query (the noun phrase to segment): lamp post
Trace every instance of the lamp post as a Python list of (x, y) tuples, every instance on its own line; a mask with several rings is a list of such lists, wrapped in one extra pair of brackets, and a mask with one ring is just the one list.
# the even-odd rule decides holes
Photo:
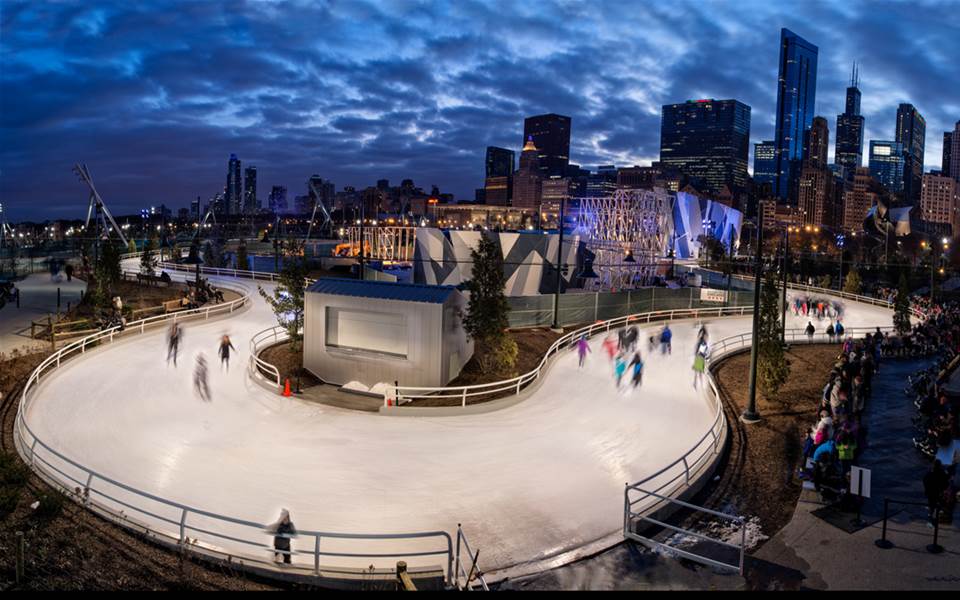
[(563, 221), (565, 205), (565, 197), (561, 196), (558, 220), (558, 225), (559, 237), (558, 242), (557, 265), (556, 288), (554, 302), (554, 309), (552, 329), (555, 331), (562, 331), (559, 322), (560, 295), (562, 279), (563, 255), (563, 233), (564, 235)]
[(782, 297), (781, 301), (782, 307), (781, 330), (781, 343), (785, 345), (785, 328), (786, 314), (788, 309), (786, 297), (787, 295), (787, 271), (789, 267), (789, 233), (792, 229), (792, 226), (788, 225), (784, 229), (783, 258), (782, 269)]
[(748, 406), (740, 417), (741, 421), (748, 423), (754, 423), (761, 420), (756, 408), (756, 385), (758, 354), (758, 339), (760, 315), (760, 302), (762, 263), (762, 244), (763, 238), (762, 221), (757, 226), (757, 243), (755, 261), (755, 280), (751, 353)]

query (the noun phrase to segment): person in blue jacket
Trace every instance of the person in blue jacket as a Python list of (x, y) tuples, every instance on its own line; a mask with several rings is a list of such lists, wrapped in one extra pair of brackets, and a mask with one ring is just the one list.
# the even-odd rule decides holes
[(660, 335), (661, 349), (661, 354), (671, 354), (672, 352), (671, 341), (672, 337), (672, 333), (669, 327), (669, 325), (665, 325)]

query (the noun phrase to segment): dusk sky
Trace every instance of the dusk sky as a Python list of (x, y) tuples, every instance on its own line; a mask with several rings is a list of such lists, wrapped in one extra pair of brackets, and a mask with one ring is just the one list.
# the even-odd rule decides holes
[(259, 168), (258, 196), (264, 204), (272, 185), (287, 185), (290, 197), (305, 193), (307, 178), (314, 172), (342, 186), (365, 187), (384, 177), (396, 184), (405, 177), (429, 191), (432, 183), (466, 201), (482, 183), (485, 146), (494, 145), (520, 150), (523, 117), (553, 111), (573, 117), (571, 161), (592, 169), (599, 164), (646, 165), (659, 157), (660, 105), (695, 98), (738, 99), (752, 107), (751, 143), (773, 138), (780, 27), (789, 28), (819, 47), (817, 111), (830, 125), (830, 156), (853, 60), (860, 62), (866, 156), (870, 139), (893, 139), (897, 104), (912, 102), (927, 120), (925, 167), (940, 169), (942, 136), (960, 117), (960, 2), (829, 2), (591, 1), (409, 1), (53, 2), (1, 0), (0, 9), (0, 199), (10, 220), (84, 217), (86, 190), (70, 170), (74, 162), (85, 161), (107, 204), (119, 215), (162, 203), (176, 210), (200, 194), (205, 200), (224, 187), (230, 152)]

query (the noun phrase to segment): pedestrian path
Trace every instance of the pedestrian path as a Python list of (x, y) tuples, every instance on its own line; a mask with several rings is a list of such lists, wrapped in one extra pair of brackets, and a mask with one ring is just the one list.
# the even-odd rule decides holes
[(15, 283), (20, 292), (20, 306), (10, 302), (0, 310), (0, 352), (7, 353), (14, 349), (31, 348), (41, 348), (49, 346), (49, 342), (30, 338), (30, 329), (31, 321), (45, 319), (48, 315), (57, 311), (57, 291), (59, 287), (61, 310), (66, 310), (68, 304), (77, 305), (86, 286), (84, 281), (74, 278), (69, 283), (65, 276), (58, 283), (48, 273), (35, 273)]

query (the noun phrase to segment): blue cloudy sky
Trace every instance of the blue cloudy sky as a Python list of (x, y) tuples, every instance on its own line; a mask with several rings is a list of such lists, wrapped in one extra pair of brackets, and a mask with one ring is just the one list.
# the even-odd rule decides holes
[(585, 166), (646, 164), (658, 158), (660, 105), (695, 98), (736, 98), (752, 106), (752, 142), (773, 137), (779, 30), (788, 27), (820, 47), (817, 108), (830, 121), (832, 158), (835, 116), (841, 111), (852, 60), (860, 61), (867, 139), (892, 139), (897, 103), (913, 102), (927, 119), (926, 166), (939, 169), (943, 133), (960, 117), (960, 1), (887, 2), (615, 0), (438, 1), (382, 0), (135, 2), (50, 2), (0, 1), (0, 198), (11, 220), (82, 216), (86, 193), (69, 169), (75, 161), (86, 161), (106, 201), (119, 213), (158, 203), (180, 208), (198, 195), (208, 197), (224, 186), (227, 158), (232, 151), (259, 169), (261, 199), (275, 183), (301, 194), (308, 176), (316, 172), (342, 186), (370, 186), (379, 178), (410, 178), (427, 189), (433, 183), (465, 200), (482, 184), (484, 148), (488, 145), (520, 148), (523, 116), (554, 111), (573, 117), (571, 160)]

